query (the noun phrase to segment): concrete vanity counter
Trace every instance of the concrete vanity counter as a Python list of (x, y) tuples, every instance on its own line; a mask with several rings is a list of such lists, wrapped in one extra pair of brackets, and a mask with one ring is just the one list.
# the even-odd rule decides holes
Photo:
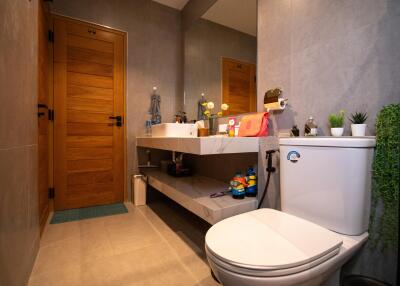
[(188, 210), (200, 217), (209, 223), (214, 224), (221, 220), (235, 215), (256, 209), (257, 205), (257, 198), (247, 198), (240, 200), (233, 199), (230, 194), (216, 198), (210, 198), (209, 195), (216, 192), (227, 191), (229, 185), (211, 178), (196, 175), (187, 177), (176, 178), (169, 175), (158, 170), (151, 169), (147, 169), (142, 172), (148, 177), (148, 184), (178, 203)]
[(137, 137), (137, 146), (158, 149), (188, 153), (198, 155), (226, 154), (241, 153), (251, 153), (259, 151), (259, 142), (260, 138), (256, 137), (183, 137)]

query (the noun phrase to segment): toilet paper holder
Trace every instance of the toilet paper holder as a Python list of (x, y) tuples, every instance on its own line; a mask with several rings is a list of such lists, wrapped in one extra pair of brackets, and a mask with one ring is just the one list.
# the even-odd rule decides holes
[(282, 110), (286, 107), (288, 99), (283, 98), (282, 94), (283, 92), (281, 88), (274, 88), (276, 89), (271, 89), (266, 92), (264, 96), (264, 107), (268, 113), (269, 112), (275, 110)]

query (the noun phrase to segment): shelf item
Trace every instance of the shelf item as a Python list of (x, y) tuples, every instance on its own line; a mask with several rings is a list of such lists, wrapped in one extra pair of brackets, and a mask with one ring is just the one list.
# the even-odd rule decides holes
[(227, 190), (228, 184), (206, 177), (194, 175), (196, 176), (176, 178), (164, 173), (159, 170), (143, 170), (143, 172), (148, 178), (148, 183), (153, 187), (182, 206), (211, 224), (214, 224), (223, 219), (239, 214), (253, 210), (257, 208), (257, 199), (253, 197), (240, 200), (233, 199), (230, 194), (221, 197), (213, 198), (208, 197), (210, 194)]
[(184, 138), (173, 137), (169, 138), (163, 137), (137, 137), (137, 146), (158, 149), (201, 155), (225, 154), (242, 153), (251, 153), (259, 151), (259, 144), (260, 138), (256, 137), (206, 137)]

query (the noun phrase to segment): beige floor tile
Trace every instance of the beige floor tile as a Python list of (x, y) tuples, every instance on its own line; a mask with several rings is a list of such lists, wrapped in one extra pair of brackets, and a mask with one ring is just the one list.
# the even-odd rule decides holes
[(105, 225), (105, 229), (107, 232), (108, 239), (112, 247), (115, 254), (120, 254), (131, 251), (135, 250), (155, 244), (159, 244), (162, 240), (159, 235), (145, 219), (142, 215), (139, 219), (136, 217), (124, 217), (118, 222), (109, 223)]
[(159, 231), (163, 238), (175, 253), (175, 254), (200, 285), (219, 285), (212, 278), (210, 275), (210, 270), (206, 259), (203, 245), (200, 246), (193, 242), (181, 231), (175, 232), (171, 230), (167, 224), (163, 221), (148, 207), (141, 207), (140, 209), (143, 214), (149, 221), (157, 231)]
[(45, 230), (41, 239), (40, 245), (42, 246), (46, 246), (55, 242), (59, 242), (59, 241), (74, 237), (75, 236), (80, 234), (80, 231), (79, 222), (66, 222), (68, 223), (56, 224), (49, 224), (46, 226), (46, 230)]
[(194, 242), (182, 232), (171, 229), (162, 219), (147, 206), (136, 207), (131, 204), (126, 204), (130, 213), (53, 225), (47, 225), (36, 262), (28, 286), (89, 285), (119, 285), (123, 286), (134, 285), (147, 285), (152, 286), (163, 285), (189, 285), (213, 286), (218, 285), (211, 277), (202, 246)]
[(42, 247), (41, 246), (33, 269), (33, 274), (42, 274), (40, 273), (56, 270), (64, 266), (67, 266), (81, 264), (96, 259), (113, 255), (113, 251), (104, 228), (93, 231), (80, 233), (69, 238), (58, 241)]
[(89, 274), (85, 271), (82, 270), (82, 266), (78, 263), (74, 264), (67, 264), (64, 266), (60, 267), (31, 276), (29, 281), (28, 286), (72, 286), (89, 285), (92, 281)]
[(93, 279), (93, 283), (100, 285), (194, 285), (197, 283), (191, 275), (176, 258), (167, 245), (161, 243), (154, 245), (119, 255), (114, 256), (109, 259), (101, 259), (87, 265), (87, 269)]

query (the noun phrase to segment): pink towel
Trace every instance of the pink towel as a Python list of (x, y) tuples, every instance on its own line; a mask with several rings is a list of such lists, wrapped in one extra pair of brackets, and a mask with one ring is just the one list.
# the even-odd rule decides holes
[(263, 113), (258, 113), (244, 116), (241, 121), (238, 136), (241, 137), (259, 137), (268, 136), (268, 113), (266, 112), (261, 112)]

